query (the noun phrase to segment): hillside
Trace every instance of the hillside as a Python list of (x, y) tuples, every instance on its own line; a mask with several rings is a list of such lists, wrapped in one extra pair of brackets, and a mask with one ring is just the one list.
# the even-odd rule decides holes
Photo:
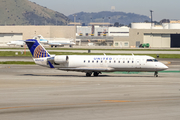
[[(108, 22), (110, 21), (112, 23), (119, 22), (121, 24), (128, 25), (133, 22), (143, 22), (148, 20), (149, 22), (150, 20), (151, 19), (147, 16), (131, 13), (119, 12), (102, 11), (103, 12), (93, 13), (85, 13), (87, 12), (74, 13), (77, 15), (76, 19), (78, 20), (76, 21), (81, 21), (81, 22), (86, 24), (87, 25), (89, 24), (87, 23), (94, 22)], [(74, 16), (73, 16), (74, 14), (70, 15), (67, 17), (72, 20), (70, 21), (74, 21)], [(110, 16), (110, 20), (109, 18)], [(103, 19), (104, 17), (104, 21)]]
[(27, 0), (0, 0), (0, 25), (35, 25), (56, 25), (56, 23), (59, 25), (66, 25), (70, 20), (64, 15), (58, 12), (56, 12), (45, 7), (43, 7), (35, 3), (31, 2)]

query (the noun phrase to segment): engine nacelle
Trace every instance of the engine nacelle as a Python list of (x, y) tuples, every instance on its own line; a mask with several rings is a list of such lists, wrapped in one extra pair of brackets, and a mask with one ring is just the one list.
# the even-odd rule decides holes
[(69, 57), (67, 56), (55, 56), (54, 58), (54, 62), (58, 64), (67, 63), (69, 61)]

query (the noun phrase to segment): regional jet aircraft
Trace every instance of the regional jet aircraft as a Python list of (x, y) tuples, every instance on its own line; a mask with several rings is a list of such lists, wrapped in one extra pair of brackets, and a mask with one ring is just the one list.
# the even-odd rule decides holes
[(40, 43), (50, 45), (51, 47), (56, 46), (54, 47), (68, 45), (70, 47), (71, 47), (76, 44), (70, 39), (66, 39), (64, 38), (62, 42), (62, 40), (56, 41), (49, 41), (46, 39), (42, 37), (44, 36), (41, 35), (37, 35), (39, 36), (36, 36), (33, 38), (40, 41)]
[(14, 41), (11, 41), (6, 44), (8, 45), (11, 46), (9, 45), (19, 46), (23, 47), (25, 44), (24, 40), (18, 40)]
[(35, 63), (42, 66), (51, 68), (55, 68), (59, 70), (68, 71), (73, 71), (82, 72), (86, 73), (86, 76), (90, 76), (92, 75), (97, 76), (103, 72), (125, 71), (130, 72), (135, 72), (133, 71), (140, 72), (155, 72), (154, 76), (158, 78), (158, 71), (162, 71), (168, 69), (168, 67), (162, 63), (157, 61), (155, 58), (148, 56), (137, 56), (131, 55), (133, 56), (127, 55), (110, 55), (112, 56), (106, 55), (93, 55), (95, 56), (87, 55), (50, 55), (45, 49), (37, 40), (33, 39), (30, 39), (25, 41), (33, 57)]

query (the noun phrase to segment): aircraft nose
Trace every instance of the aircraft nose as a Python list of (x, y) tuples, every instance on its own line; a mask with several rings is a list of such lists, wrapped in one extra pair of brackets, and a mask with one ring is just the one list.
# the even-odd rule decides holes
[(162, 69), (166, 70), (166, 69), (170, 68), (168, 67), (167, 66), (163, 64), (162, 67)]
[(164, 68), (166, 69), (170, 68), (168, 66), (164, 65)]
[(165, 70), (169, 68), (165, 65), (166, 64), (160, 63), (161, 64), (157, 65), (158, 68), (161, 72), (161, 70)]

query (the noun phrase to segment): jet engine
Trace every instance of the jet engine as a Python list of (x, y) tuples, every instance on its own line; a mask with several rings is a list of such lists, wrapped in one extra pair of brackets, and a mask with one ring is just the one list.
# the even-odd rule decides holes
[(54, 62), (58, 64), (65, 63), (67, 63), (69, 59), (69, 57), (67, 56), (55, 56), (54, 58)]
[(47, 59), (47, 61), (51, 62), (53, 64), (58, 64), (67, 63), (69, 61), (69, 57), (67, 56), (62, 56), (58, 55), (60, 56), (55, 56)]

